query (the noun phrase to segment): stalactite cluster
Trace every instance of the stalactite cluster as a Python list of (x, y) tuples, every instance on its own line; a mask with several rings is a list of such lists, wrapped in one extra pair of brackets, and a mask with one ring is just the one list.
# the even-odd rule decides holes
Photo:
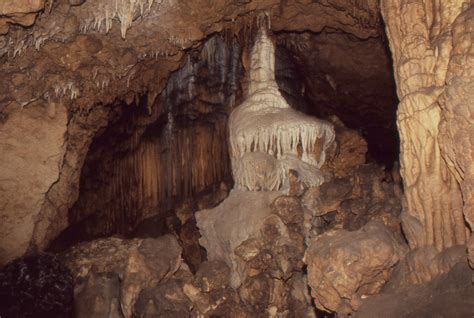
[(175, 202), (188, 200), (205, 191), (212, 185), (217, 185), (226, 178), (229, 170), (229, 162), (226, 143), (221, 142), (226, 139), (225, 119), (211, 123), (197, 123), (180, 127), (171, 127), (170, 122), (166, 123), (161, 134), (153, 138), (146, 134), (141, 134), (137, 130), (124, 144), (118, 145), (133, 150), (124, 155), (110, 158), (108, 171), (100, 172), (100, 179), (105, 181), (96, 191), (83, 201), (79, 201), (75, 209), (77, 213), (71, 215), (76, 219), (71, 221), (76, 222), (89, 213), (99, 214), (101, 226), (98, 233), (93, 234), (129, 233), (143, 219), (163, 212), (168, 209), (172, 208)]

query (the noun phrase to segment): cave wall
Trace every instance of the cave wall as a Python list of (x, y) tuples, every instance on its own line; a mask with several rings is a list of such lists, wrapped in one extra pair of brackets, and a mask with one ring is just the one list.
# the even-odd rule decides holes
[(392, 73), (392, 63), (387, 41), (383, 35), (365, 39), (361, 39), (352, 34), (333, 30), (325, 30), (319, 33), (306, 32), (300, 33), (281, 32), (277, 34), (277, 59), (280, 51), (285, 50), (293, 58), (301, 85), (300, 89), (302, 97), (296, 102), (306, 106), (302, 111), (321, 118), (327, 118), (332, 115), (338, 116), (346, 126), (358, 130), (368, 142), (370, 157), (390, 167), (398, 158), (398, 136), (396, 124), (396, 112), (398, 101), (394, 79)]
[(241, 49), (236, 38), (231, 33), (215, 34), (206, 40), (201, 48), (191, 51), (182, 66), (171, 75), (163, 92), (152, 102), (145, 96), (132, 105), (122, 104), (116, 117), (102, 134), (94, 139), (82, 170), (79, 198), (69, 213), (70, 234), (78, 240), (116, 234), (130, 234), (141, 221), (156, 215), (163, 215), (177, 204), (191, 200), (198, 195), (219, 187), (221, 182), (231, 184), (227, 138), (227, 116), (236, 99), (241, 99), (242, 92), (240, 82), (243, 76), (241, 61)]
[(401, 159), (401, 174), (403, 178), (406, 202), (402, 218), (404, 231), (412, 249), (433, 245), (440, 251), (454, 245), (465, 243), (469, 234), (465, 220), (472, 226), (472, 198), (473, 166), (472, 161), (474, 133), (472, 116), (473, 108), (472, 102), (473, 74), (472, 48), (474, 5), (471, 1), (432, 1), (420, 0), (405, 2), (393, 0), (383, 0), (382, 10), (393, 55), (395, 76), (400, 103), (398, 108), (397, 121), (400, 135)]
[(29, 245), (29, 241), (34, 233), (35, 226), (38, 222), (37, 218), (42, 208), (45, 193), (49, 191), (52, 184), (58, 181), (64, 159), (66, 143), (67, 116), (66, 109), (63, 104), (57, 104), (47, 112), (44, 111), (44, 106), (39, 103), (21, 111), (13, 112), (0, 127), (0, 152), (2, 157), (0, 166), (2, 173), (0, 184), (0, 205), (3, 212), (0, 217), (1, 222), (0, 231), (0, 264), (13, 257), (25, 253)]

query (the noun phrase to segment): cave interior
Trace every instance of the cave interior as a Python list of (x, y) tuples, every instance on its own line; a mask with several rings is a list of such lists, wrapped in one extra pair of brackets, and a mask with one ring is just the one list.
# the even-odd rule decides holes
[(474, 313), (474, 239), (470, 239), (474, 218), (474, 0), (328, 0), (312, 1), (290, 0), (100, 0), (20, 0), (0, 3), (0, 60), (3, 77), (0, 87), (0, 317), (472, 317)]

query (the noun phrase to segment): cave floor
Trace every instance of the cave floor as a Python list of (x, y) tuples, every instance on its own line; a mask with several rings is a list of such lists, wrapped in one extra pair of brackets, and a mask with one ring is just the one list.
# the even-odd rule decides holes
[(474, 285), (472, 282), (473, 272), (467, 264), (458, 264), (448, 273), (440, 276), (427, 284), (412, 286), (404, 290), (393, 292), (382, 293), (372, 297), (365, 302), (355, 316), (356, 318), (369, 317), (380, 317), (393, 318), (397, 317), (415, 318), (454, 317), (465, 318), (470, 318), (474, 317)]

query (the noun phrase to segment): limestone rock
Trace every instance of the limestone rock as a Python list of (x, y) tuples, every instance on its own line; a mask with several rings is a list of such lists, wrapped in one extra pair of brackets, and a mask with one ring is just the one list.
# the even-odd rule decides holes
[(233, 174), (236, 189), (279, 191), (283, 186), (288, 187), (288, 168), (297, 170), (300, 178), (312, 185), (318, 185), (322, 183), (316, 171), (322, 166), (326, 158), (326, 151), (332, 144), (335, 137), (333, 125), (328, 122), (308, 116), (291, 108), (279, 91), (275, 78), (275, 50), (273, 42), (268, 38), (266, 27), (260, 27), (251, 55), (250, 72), (250, 80), (247, 97), (241, 105), (233, 110), (229, 118), (229, 140)]
[(45, 0), (23, 0), (19, 1), (12, 2), (8, 1), (5, 1), (0, 4), (0, 34), (4, 34), (8, 32), (9, 28), (9, 24), (18, 24), (27, 27), (33, 25), (35, 21), (36, 15), (44, 8), (45, 4)]
[[(63, 256), (67, 265), (73, 273), (76, 281), (89, 277), (91, 283), (86, 284), (83, 290), (84, 295), (83, 300), (87, 302), (90, 297), (97, 299), (93, 291), (86, 289), (89, 287), (94, 289), (98, 288), (93, 275), (101, 275), (112, 274), (120, 277), (120, 294), (119, 303), (122, 314), (126, 317), (132, 317), (134, 306), (142, 290), (148, 288), (152, 288), (162, 281), (170, 278), (180, 268), (182, 263), (181, 254), (182, 250), (175, 238), (169, 234), (156, 239), (139, 239), (127, 240), (115, 238), (103, 239), (81, 244), (74, 248)], [(109, 299), (110, 303), (109, 307), (100, 307), (91, 309), (91, 314), (95, 311), (111, 310), (113, 299)]]
[(200, 267), (195, 276), (195, 280), (196, 284), (202, 291), (206, 292), (210, 292), (220, 288), (224, 288), (229, 286), (230, 271), (228, 266), (224, 262), (220, 261), (215, 261), (213, 262), (206, 262), (202, 263)]
[(474, 12), (473, 3), (460, 0), (431, 3), (421, 0), (406, 2), (395, 0), (383, 0), (381, 4), (381, 10), (387, 26), (387, 32), (393, 57), (394, 69), (400, 103), (398, 107), (397, 121), (400, 137), (400, 159), (406, 203), (404, 210), (410, 221), (407, 230), (412, 234), (408, 237), (411, 249), (433, 245), (440, 251), (456, 245), (465, 244), (468, 238), (465, 220), (471, 220), (473, 191), (472, 182), (472, 160), (465, 160), (472, 157), (473, 141), (472, 118), (472, 103), (468, 102), (472, 95), (471, 77), (472, 61), (460, 61), (472, 45), (472, 38), (469, 30)]
[(182, 317), (189, 316), (192, 306), (191, 300), (186, 295), (183, 290), (185, 284), (192, 282), (193, 277), (187, 268), (181, 268), (172, 278), (153, 287), (142, 290), (134, 306), (134, 315), (137, 317)]
[(404, 248), (397, 240), (393, 233), (382, 224), (374, 221), (369, 223), (357, 231), (351, 232), (343, 230), (335, 230), (325, 233), (311, 241), (305, 255), (305, 262), (308, 266), (308, 282), (317, 307), (322, 310), (336, 312), (342, 314), (348, 314), (357, 309), (360, 304), (361, 297), (376, 294), (384, 286), (391, 274), (393, 269), (403, 256)]
[(325, 183), (319, 187), (315, 188), (310, 188), (305, 194), (302, 199), (302, 203), (304, 207), (312, 211), (314, 216), (322, 216), (332, 211), (336, 211), (342, 202), (343, 201), (351, 198), (353, 184), (347, 179), (335, 179)]
[(434, 246), (429, 246), (410, 251), (398, 265), (386, 287), (387, 291), (399, 290), (414, 285), (429, 283), (436, 278), (449, 272), (456, 264), (463, 263), (466, 261), (466, 248), (464, 245), (454, 246), (439, 253)]
[(42, 103), (36, 103), (20, 112), (13, 112), (6, 123), (0, 123), (0, 150), (1, 156), (0, 177), (1, 181), (0, 188), (0, 220), (0, 265), (23, 255), (36, 235), (43, 235), (47, 230), (43, 228), (35, 228), (41, 219), (41, 211), (47, 194), (53, 183), (57, 181), (60, 176), (60, 170), (64, 160), (67, 123), (67, 111), (63, 104), (56, 105), (54, 117), (50, 117), (46, 114)]
[(347, 128), (337, 117), (333, 116), (331, 119), (335, 127), (336, 138), (335, 140), (334, 153), (328, 159), (325, 169), (333, 172), (336, 177), (341, 178), (345, 177), (356, 167), (365, 163), (368, 150), (368, 146), (366, 140), (355, 130)]
[(89, 274), (84, 278), (76, 282), (74, 294), (75, 293), (74, 301), (75, 305), (75, 316), (79, 318), (85, 318), (89, 317), (93, 318), (110, 317), (116, 318), (121, 317), (120, 300), (120, 286), (119, 275), (112, 273), (99, 273), (89, 272)]
[[(139, 98), (137, 92), (148, 92), (146, 112), (150, 110), (159, 92), (163, 92), (167, 81), (194, 51), (200, 41), (215, 33), (218, 39), (223, 29), (229, 30), (233, 40), (237, 34), (242, 34), (231, 54), (215, 50), (228, 67), (225, 71), (210, 69), (212, 79), (222, 78), (222, 82), (215, 86), (230, 87), (238, 93), (241, 89), (239, 81), (233, 76), (220, 76), (229, 72), (239, 73), (242, 68), (240, 54), (244, 55), (249, 36), (247, 31), (256, 9), (272, 14), (272, 29), (276, 31), (286, 30), (301, 33), (303, 29), (318, 33), (328, 27), (365, 39), (377, 37), (382, 33), (377, 4), (367, 0), (361, 1), (319, 3), (279, 2), (274, 0), (244, 1), (227, 0), (215, 2), (212, 8), (197, 2), (155, 1), (89, 1), (77, 0), (63, 1), (16, 1), (3, 1), (0, 7), (0, 34), (9, 34), (0, 38), (0, 56), (3, 60), (0, 88), (0, 124), (7, 132), (9, 145), (2, 148), (1, 187), (6, 199), (0, 193), (0, 202), (10, 202), (0, 207), (2, 221), (0, 254), (6, 257), (1, 264), (23, 254), (30, 241), (33, 249), (43, 250), (67, 227), (82, 221), (86, 213), (106, 211), (115, 207), (109, 201), (118, 202), (116, 192), (107, 196), (98, 193), (98, 201), (107, 202), (97, 209), (83, 209), (72, 216), (67, 214), (78, 198), (79, 194), (81, 172), (92, 141), (102, 133), (105, 126), (116, 120), (118, 106), (114, 101), (125, 100), (130, 104)], [(18, 117), (27, 114), (36, 102), (43, 104), (42, 111), (34, 115), (37, 121), (43, 116), (60, 118), (60, 125), (43, 124), (25, 125), (25, 131), (18, 131)], [(208, 91), (196, 107), (208, 112), (209, 106), (221, 98), (222, 91)], [(116, 224), (114, 216), (105, 220), (107, 230), (116, 234), (123, 224)], [(239, 93), (234, 96), (225, 96), (229, 105), (239, 100)], [(35, 169), (43, 171), (40, 176), (28, 172), (29, 168), (38, 165)], [(185, 90), (190, 93), (196, 83), (192, 78)], [(30, 141), (24, 146), (9, 142), (15, 140)], [(159, 179), (149, 173), (144, 173), (148, 181)], [(22, 189), (28, 189), (33, 188), (31, 199)], [(8, 24), (18, 24), (30, 27), (13, 27), (8, 29)], [(13, 242), (18, 245), (17, 250), (9, 245)], [(65, 105), (67, 115), (59, 105)], [(203, 56), (211, 51), (202, 50)], [(30, 155), (26, 149), (39, 156)], [(25, 160), (24, 155), (35, 160)], [(93, 224), (98, 219), (89, 218)], [(106, 162), (105, 166), (117, 167)], [(294, 16), (303, 17), (295, 21)], [(36, 224), (30, 220), (38, 218)], [(130, 193), (121, 188), (121, 192)]]
[(474, 306), (474, 286), (471, 278), (473, 273), (464, 259), (462, 262), (458, 263), (448, 272), (439, 276), (429, 283), (408, 286), (398, 289), (387, 291), (384, 290), (381, 294), (366, 299), (354, 317), (359, 318), (368, 317), (366, 318), (379, 317), (395, 318), (404, 317), (410, 318), (425, 317), (471, 317)]
[(215, 208), (208, 210), (203, 210), (196, 213), (197, 224), (202, 236), (199, 243), (208, 251), (208, 259), (211, 261), (218, 260), (225, 261), (227, 265), (231, 268), (231, 286), (235, 288), (241, 284), (242, 280), (243, 270), (240, 266), (234, 251), (241, 243), (258, 233), (266, 217), (272, 214), (271, 204), (275, 198), (282, 194), (278, 192), (253, 192), (236, 190), (232, 190), (228, 198)]

